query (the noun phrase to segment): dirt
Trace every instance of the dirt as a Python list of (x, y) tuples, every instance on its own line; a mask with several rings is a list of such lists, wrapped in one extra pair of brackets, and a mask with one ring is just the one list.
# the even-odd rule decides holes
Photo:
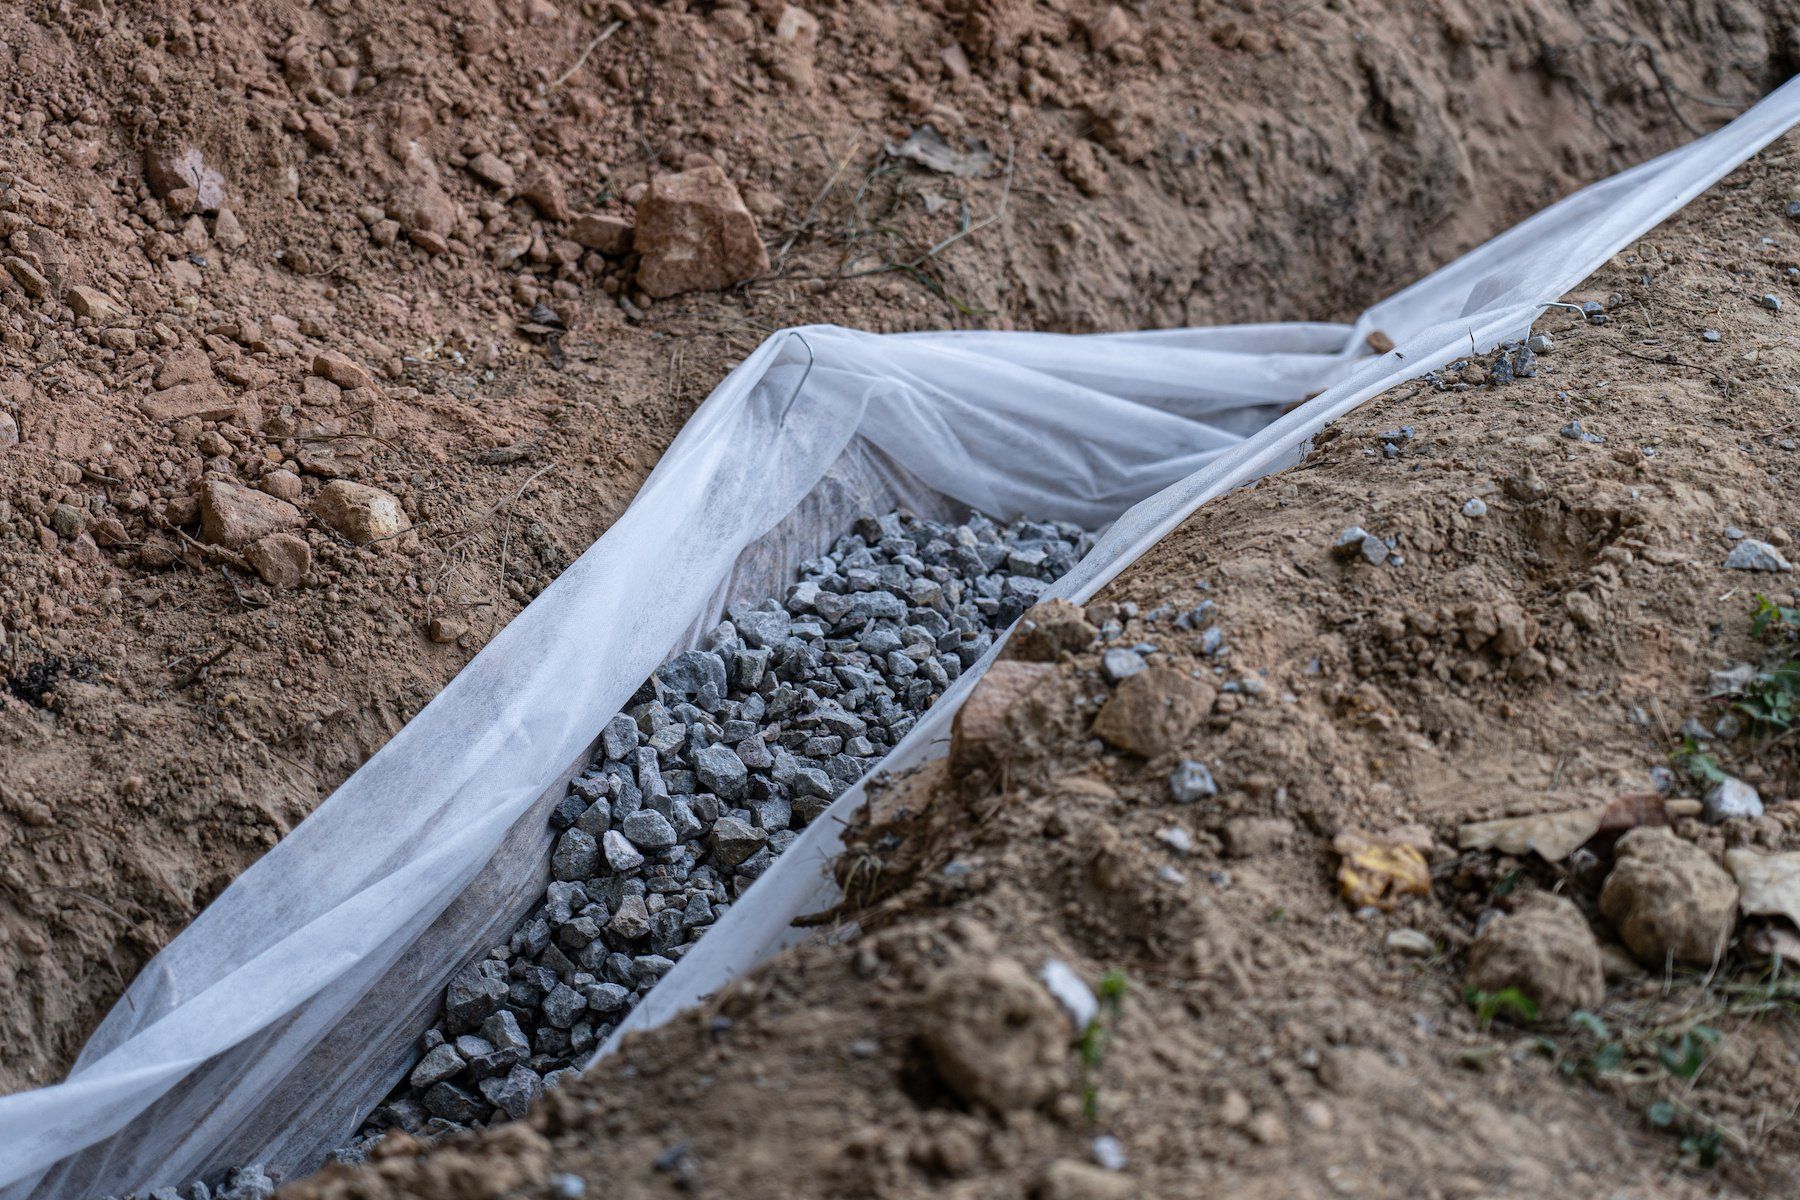
[[(1101, 678), (1097, 648), (1068, 651), (1066, 612), (990, 694), (972, 699), (950, 764), (939, 762), (881, 791), (842, 864), (841, 942), (786, 953), (695, 1012), (626, 1045), (515, 1128), (428, 1149), (397, 1139), (367, 1168), (331, 1168), (289, 1190), (295, 1197), (544, 1196), (586, 1194), (764, 1196), (1776, 1196), (1800, 1187), (1793, 985), (1741, 938), (1692, 962), (1638, 962), (1648, 931), (1674, 938), (1682, 913), (1634, 919), (1692, 884), (1698, 901), (1728, 849), (1800, 849), (1800, 766), (1791, 740), (1742, 735), (1705, 743), (1718, 764), (1759, 788), (1765, 814), (1708, 826), (1694, 816), (1705, 781), (1677, 770), (1666, 802), (1651, 773), (1682, 762), (1681, 724), (1726, 716), (1708, 673), (1763, 652), (1751, 622), (1754, 592), (1792, 605), (1792, 577), (1724, 570), (1735, 529), (1791, 549), (1800, 341), (1760, 295), (1800, 301), (1800, 226), (1783, 212), (1800, 193), (1800, 137), (1790, 136), (1623, 253), (1569, 298), (1606, 304), (1601, 326), (1553, 309), (1537, 326), (1556, 340), (1535, 377), (1492, 387), (1478, 369), (1396, 388), (1322, 433), (1302, 464), (1205, 506), (1097, 597), (1086, 618), (1157, 646), (1170, 675), (1196, 671), (1219, 688), (1206, 711), (1148, 759), (1092, 735), (1096, 714), (1120, 692)], [(1601, 806), (1609, 815), (1554, 855), (1456, 849), (1465, 823)], [(1062, 959), (1104, 998), (1084, 1038), (1030, 982), (1047, 959)], [(1368, 871), (1428, 865), (1422, 896), (1398, 887), (1364, 908), (1348, 901), (1342, 856), (1373, 846)], [(1510, 948), (1484, 954), (1483, 981), (1562, 971), (1541, 1012), (1505, 989), (1466, 992), (1478, 927)], [(1335, 556), (1334, 537), (1353, 523), (1397, 542), (1398, 565)], [(1183, 758), (1209, 766), (1218, 795), (1175, 804), (1169, 774)], [(1171, 618), (1208, 600), (1227, 649), (1213, 657)], [(1634, 896), (1601, 896), (1618, 846)], [(1115, 1138), (1124, 1164), (1098, 1168), (1097, 1136)], [(1573, 418), (1602, 442), (1562, 435)]]
[[(618, 514), (710, 384), (772, 328), (814, 319), (887, 330), (973, 325), (1081, 330), (1347, 314), (1560, 194), (1719, 123), (1800, 64), (1800, 28), (1776, 1), (1428, 6), (1144, 3), (1125, 9), (987, 0), (916, 6), (820, 6), (805, 21), (772, 4), (241, 4), (42, 2), (0, 13), (0, 741), (0, 1050), (0, 1089), (48, 1083), (141, 964), (374, 751)], [(654, 175), (711, 163), (725, 171), (756, 218), (773, 265), (756, 282), (654, 302), (635, 288), (635, 259), (576, 243), (607, 244)], [(199, 503), (208, 482), (254, 487), (299, 510), (254, 506), (286, 532), (231, 550)], [(323, 520), (313, 500), (336, 477), (395, 497), (395, 533), (364, 543)], [(952, 175), (885, 154), (926, 123), (947, 138)]]

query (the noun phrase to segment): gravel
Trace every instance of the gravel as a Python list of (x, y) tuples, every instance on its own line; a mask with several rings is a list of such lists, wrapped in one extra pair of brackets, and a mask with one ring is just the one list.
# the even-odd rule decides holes
[(1784, 572), (1792, 569), (1791, 564), (1776, 548), (1766, 542), (1750, 538), (1745, 538), (1735, 544), (1724, 560), (1723, 566), (1728, 569), (1770, 572)]
[[(733, 607), (701, 644), (666, 661), (601, 733), (599, 755), (549, 815), (556, 835), (547, 892), (505, 944), (453, 976), (438, 1023), (423, 1037), (416, 1066), (339, 1157), (355, 1160), (389, 1128), (431, 1138), (522, 1115), (547, 1086), (589, 1055), (819, 814), (906, 735), (920, 714), (1089, 548), (1089, 538), (1073, 525), (1027, 522), (1000, 526), (982, 517), (948, 526), (894, 514), (860, 520), (825, 556), (806, 563), (780, 599)], [(1201, 796), (1217, 789), (1198, 763), (1177, 787)], [(1135, 651), (1115, 651), (1121, 674), (1143, 667)]]

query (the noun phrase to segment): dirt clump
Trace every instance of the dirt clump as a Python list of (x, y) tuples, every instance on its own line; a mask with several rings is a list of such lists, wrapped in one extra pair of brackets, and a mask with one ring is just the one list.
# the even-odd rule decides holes
[(981, 962), (955, 963), (945, 968), (926, 986), (921, 1041), (943, 1082), (966, 1101), (1002, 1113), (1038, 1107), (1066, 1086), (1070, 1065), (1070, 1022), (1046, 990), (1020, 963), (1004, 957)]
[(1600, 909), (1616, 929), (1621, 940), (1643, 963), (1657, 969), (1667, 962), (1710, 964), (1722, 953), (1736, 921), (1739, 889), (1728, 873), (1704, 850), (1660, 827), (1629, 831), (1615, 849), (1615, 864), (1599, 896)]
[(1573, 1011), (1597, 1006), (1605, 993), (1600, 948), (1579, 909), (1565, 897), (1548, 894), (1535, 897), (1512, 913), (1495, 917), (1469, 946), (1469, 986), (1493, 994), (1516, 988), (1547, 1017), (1563, 1018)]

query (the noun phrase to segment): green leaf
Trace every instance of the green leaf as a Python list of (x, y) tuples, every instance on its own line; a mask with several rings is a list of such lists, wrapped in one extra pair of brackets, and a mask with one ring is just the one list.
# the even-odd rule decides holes
[(1571, 1026), (1589, 1033), (1597, 1040), (1604, 1042), (1610, 1039), (1609, 1031), (1603, 1020), (1595, 1014), (1586, 1010), (1577, 1010), (1568, 1018)]
[(1473, 1005), (1479, 1023), (1484, 1029), (1499, 1016), (1504, 1014), (1524, 1022), (1534, 1021), (1539, 1015), (1539, 1005), (1516, 987), (1508, 987), (1491, 993), (1472, 988), (1465, 992), (1465, 1000)]
[(1691, 1031), (1686, 1033), (1675, 1043), (1663, 1046), (1658, 1053), (1659, 1062), (1672, 1074), (1683, 1079), (1691, 1079), (1699, 1070), (1706, 1060), (1709, 1041)]
[(1666, 1129), (1673, 1125), (1677, 1116), (1676, 1110), (1672, 1104), (1666, 1101), (1659, 1101), (1650, 1105), (1646, 1112), (1647, 1120), (1653, 1128)]

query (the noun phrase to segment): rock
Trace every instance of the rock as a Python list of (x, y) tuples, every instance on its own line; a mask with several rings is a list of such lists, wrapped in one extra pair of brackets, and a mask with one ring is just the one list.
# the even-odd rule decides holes
[(374, 386), (374, 380), (368, 371), (340, 352), (334, 351), (323, 351), (314, 356), (311, 367), (313, 373), (346, 390)]
[(192, 188), (194, 192), (191, 202), (191, 210), (208, 213), (218, 209), (224, 200), (225, 182), (222, 175), (208, 164), (203, 153), (196, 147), (189, 145), (162, 145), (151, 148), (145, 155), (145, 178), (157, 197), (166, 198), (178, 190)]
[(1125, 1200), (1141, 1194), (1136, 1183), (1130, 1177), (1073, 1159), (1060, 1159), (1049, 1164), (1038, 1178), (1033, 1194), (1036, 1200)]
[(213, 230), (213, 238), (222, 249), (234, 251), (247, 244), (248, 238), (239, 220), (230, 209), (221, 207), (216, 214)]
[(766, 833), (735, 817), (725, 816), (714, 823), (710, 836), (713, 858), (723, 867), (736, 867), (762, 848), (768, 837)]
[(650, 915), (644, 900), (637, 896), (627, 896), (620, 904), (607, 928), (615, 937), (629, 941), (645, 936), (650, 931)]
[(542, 1009), (545, 1019), (554, 1027), (568, 1029), (586, 1007), (586, 998), (566, 984), (558, 982), (544, 999)]
[(1780, 297), (1772, 293), (1766, 293), (1759, 297), (1758, 303), (1763, 307), (1778, 313), (1783, 310), (1783, 303)]
[(1004, 659), (994, 663), (977, 683), (952, 722), (951, 769), (959, 775), (992, 766), (1012, 757), (1019, 743), (1015, 714), (1024, 714), (1039, 687), (1053, 681), (1058, 669), (1053, 665)]
[(721, 698), (728, 690), (726, 665), (718, 654), (706, 651), (689, 650), (677, 655), (657, 669), (655, 676), (665, 688), (684, 697), (697, 697), (710, 690)]
[(504, 964), (490, 958), (464, 968), (455, 975), (447, 988), (444, 1011), (447, 1027), (453, 1035), (474, 1031), (506, 1001), (508, 993)]
[(315, 498), (312, 507), (314, 514), (334, 530), (355, 544), (364, 545), (393, 538), (410, 528), (410, 523), (396, 497), (381, 489), (340, 479), (328, 483)]
[(1541, 1017), (1560, 1018), (1577, 1009), (1593, 1009), (1603, 1000), (1605, 986), (1599, 946), (1584, 917), (1571, 901), (1548, 892), (1532, 898), (1515, 913), (1493, 918), (1470, 945), (1468, 986), (1493, 994), (1514, 987), (1538, 1005)]
[(208, 541), (236, 550), (271, 534), (303, 524), (304, 516), (294, 505), (257, 491), (216, 480), (207, 480), (201, 486), (200, 507), (203, 535)]
[(1728, 776), (1707, 792), (1702, 799), (1704, 817), (1710, 823), (1719, 823), (1727, 820), (1759, 817), (1763, 815), (1764, 807), (1757, 789), (1735, 777)]
[(282, 500), (292, 503), (298, 502), (304, 493), (298, 475), (284, 469), (276, 469), (265, 474), (259, 482), (261, 489), (268, 494)]
[(1351, 526), (1340, 532), (1332, 542), (1332, 554), (1342, 560), (1353, 560), (1360, 557), (1372, 565), (1380, 565), (1386, 561), (1390, 552), (1385, 542), (1370, 533), (1360, 526)]
[(470, 159), (467, 165), (468, 171), (483, 183), (494, 189), (505, 191), (511, 191), (515, 188), (516, 180), (514, 169), (497, 155), (491, 152), (482, 152)]
[(747, 785), (747, 770), (744, 762), (737, 752), (726, 746), (717, 745), (707, 747), (693, 755), (695, 773), (702, 785), (723, 799), (732, 800), (744, 795)]
[(424, 1089), (439, 1081), (452, 1079), (465, 1068), (466, 1062), (448, 1042), (439, 1045), (427, 1053), (409, 1076), (409, 1082), (414, 1088)]
[(580, 245), (611, 257), (623, 256), (631, 250), (633, 239), (633, 223), (628, 219), (616, 215), (587, 213), (577, 217), (570, 228), (569, 237)]
[(302, 538), (290, 533), (276, 533), (265, 536), (250, 544), (242, 553), (263, 581), (273, 587), (287, 589), (298, 587), (304, 582), (310, 569), (311, 550), (307, 542)]
[(1103, 652), (1101, 663), (1101, 674), (1108, 683), (1116, 684), (1145, 669), (1147, 665), (1141, 655), (1132, 649), (1115, 647)]
[(1211, 708), (1216, 693), (1212, 686), (1171, 667), (1150, 667), (1123, 680), (1101, 709), (1093, 722), (1093, 733), (1112, 745), (1145, 758), (1155, 758), (1178, 749), (1198, 719)]
[(639, 744), (640, 736), (636, 725), (627, 714), (620, 713), (615, 715), (603, 730), (601, 740), (603, 754), (608, 760), (621, 761), (636, 750)]
[(1092, 990), (1068, 964), (1058, 958), (1045, 961), (1038, 974), (1038, 978), (1067, 1013), (1077, 1035), (1084, 1031), (1098, 1015), (1098, 1002)]
[(645, 858), (619, 831), (607, 831), (602, 838), (602, 844), (607, 865), (615, 872), (625, 873), (635, 869), (643, 864)]
[(695, 290), (716, 290), (757, 276), (769, 270), (769, 260), (753, 219), (730, 179), (716, 165), (654, 177), (638, 209), (634, 243), (640, 259), (636, 283), (648, 295), (660, 299)]
[(1086, 618), (1081, 608), (1060, 597), (1039, 603), (1027, 610), (1017, 623), (1007, 643), (1007, 656), (1021, 661), (1051, 663), (1057, 661), (1063, 653), (1079, 653), (1098, 639), (1098, 631)]
[(940, 971), (925, 990), (920, 1039), (940, 1078), (965, 1101), (1001, 1113), (1040, 1107), (1070, 1085), (1068, 1021), (1057, 1003), (1021, 964), (1006, 957), (956, 963)]
[(1194, 760), (1181, 760), (1171, 773), (1169, 782), (1172, 798), (1179, 804), (1191, 804), (1201, 799), (1216, 796), (1219, 789), (1209, 769), (1201, 762)]
[(102, 291), (86, 286), (77, 285), (70, 288), (67, 295), (67, 302), (74, 313), (79, 317), (87, 317), (99, 322), (110, 320), (122, 314), (123, 309)]
[(262, 1164), (253, 1164), (234, 1171), (230, 1177), (229, 1184), (218, 1193), (218, 1200), (272, 1200), (277, 1190), (276, 1184), (267, 1174)]
[(572, 828), (562, 834), (557, 843), (552, 860), (552, 878), (561, 881), (578, 881), (597, 875), (600, 858), (600, 848), (592, 836), (580, 829)]
[(49, 527), (60, 537), (67, 539), (78, 538), (86, 529), (87, 521), (84, 511), (66, 503), (58, 503), (52, 507), (48, 521)]
[(486, 1114), (487, 1106), (478, 1101), (474, 1095), (458, 1085), (444, 1081), (435, 1084), (424, 1093), (422, 1100), (424, 1107), (435, 1116), (462, 1126), (470, 1125)]
[(675, 845), (677, 840), (674, 828), (663, 814), (652, 809), (641, 809), (625, 818), (621, 824), (621, 832), (637, 847), (647, 850), (662, 849)]
[(1645, 827), (1628, 831), (1615, 847), (1615, 864), (1600, 893), (1600, 910), (1635, 956), (1652, 969), (1661, 969), (1667, 960), (1709, 965), (1724, 948), (1734, 927), (1739, 889), (1729, 875), (1704, 851), (1665, 828)]
[(1770, 572), (1783, 572), (1792, 570), (1791, 563), (1773, 546), (1766, 542), (1745, 537), (1734, 545), (1722, 565), (1727, 569)]
[(503, 1077), (496, 1076), (481, 1080), (478, 1087), (483, 1097), (492, 1105), (502, 1110), (512, 1119), (519, 1120), (526, 1116), (532, 1106), (543, 1094), (542, 1079), (525, 1065), (516, 1065)]
[(540, 164), (528, 173), (519, 194), (549, 220), (560, 223), (567, 223), (572, 215), (568, 206), (565, 192), (560, 179), (553, 171)]
[(0, 450), (19, 445), (19, 431), (17, 421), (11, 414), (0, 410)]
[(1389, 952), (1405, 956), (1429, 958), (1436, 953), (1436, 944), (1430, 936), (1416, 929), (1404, 928), (1391, 931), (1384, 940), (1384, 946)]
[(49, 281), (37, 268), (23, 258), (15, 256), (0, 258), (0, 263), (26, 293), (33, 298), (42, 299), (50, 297), (53, 290)]
[(1489, 511), (1485, 501), (1478, 497), (1474, 497), (1465, 502), (1461, 509), (1462, 515), (1468, 518), (1477, 519), (1484, 517)]

